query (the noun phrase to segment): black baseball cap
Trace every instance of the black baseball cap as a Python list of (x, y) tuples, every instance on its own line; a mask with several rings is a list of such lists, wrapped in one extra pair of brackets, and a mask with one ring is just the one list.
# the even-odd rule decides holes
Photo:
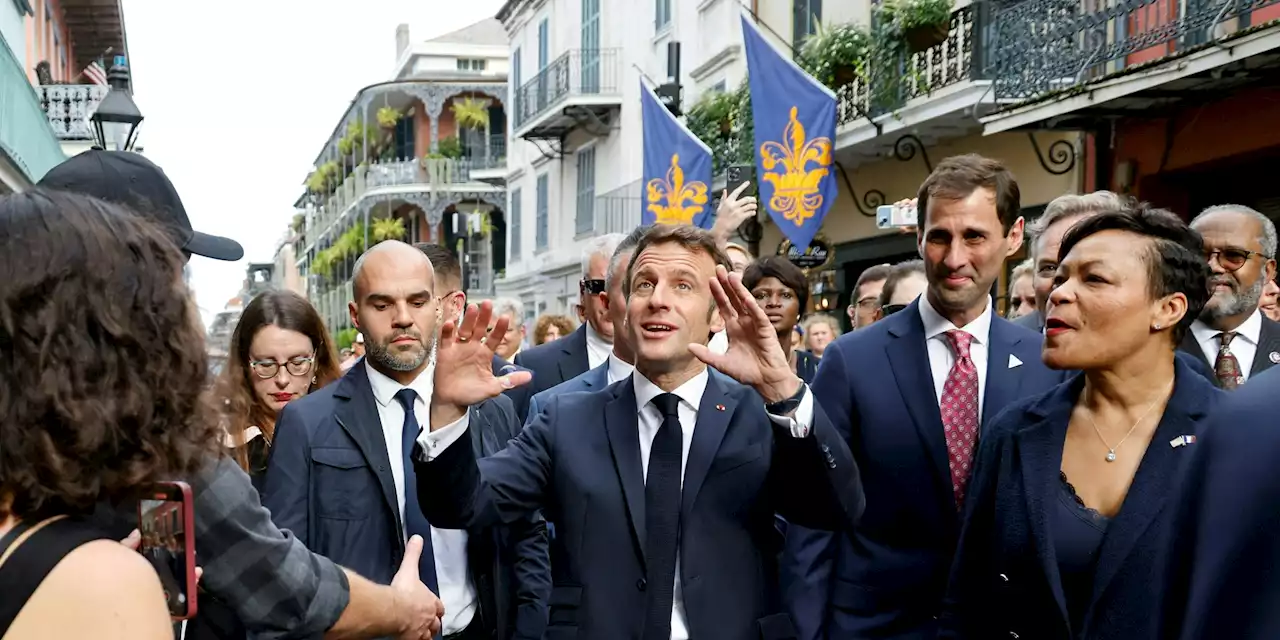
[(160, 168), (142, 155), (126, 151), (111, 151), (94, 149), (79, 154), (52, 168), (38, 183), (40, 187), (89, 195), (110, 202), (127, 206), (162, 225), (184, 252), (224, 261), (238, 261), (245, 255), (242, 246), (232, 239), (202, 233), (194, 230), (180, 198), (171, 182)]

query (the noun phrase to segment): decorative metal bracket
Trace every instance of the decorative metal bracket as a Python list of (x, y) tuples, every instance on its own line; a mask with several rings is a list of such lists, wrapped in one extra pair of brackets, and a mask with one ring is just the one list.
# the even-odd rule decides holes
[(896, 159), (904, 162), (913, 160), (918, 152), (921, 157), (929, 173), (933, 172), (933, 165), (927, 153), (926, 147), (919, 137), (913, 134), (908, 133), (901, 136), (895, 141), (893, 149), (893, 154)]
[(1069, 172), (1075, 167), (1077, 160), (1077, 153), (1074, 144), (1066, 140), (1057, 140), (1049, 145), (1047, 157), (1043, 152), (1033, 132), (1028, 131), (1027, 135), (1038, 161), (1044, 170), (1052, 175), (1063, 175)]
[(874, 218), (876, 214), (876, 208), (885, 204), (886, 197), (881, 191), (873, 189), (869, 190), (859, 199), (852, 183), (845, 169), (841, 163), (835, 162), (835, 166), (839, 169), (849, 193), (852, 198), (859, 213), (865, 216)]

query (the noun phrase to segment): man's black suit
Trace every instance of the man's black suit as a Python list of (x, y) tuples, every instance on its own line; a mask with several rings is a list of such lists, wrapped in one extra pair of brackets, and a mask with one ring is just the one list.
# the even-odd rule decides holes
[[(553, 547), (553, 585), (547, 640), (635, 638), (642, 627), (647, 587), (644, 551), (646, 491), (640, 449), (634, 376), (599, 391), (555, 395), (503, 453), (478, 461), (469, 447), (448, 446), (432, 461), (415, 464), (423, 511), (429, 518), (446, 526), (472, 526), (515, 521), (542, 507), (558, 527)], [(804, 439), (771, 422), (757, 393), (712, 371), (702, 395), (684, 474), (679, 540), (680, 582), (690, 636), (702, 640), (748, 640), (792, 638), (795, 632), (778, 594), (776, 555), (781, 543), (773, 522), (775, 511), (802, 526), (831, 529), (850, 525), (861, 512), (863, 501), (858, 473), (845, 442), (821, 423)]]
[(527, 421), (530, 398), (535, 394), (577, 377), (589, 369), (587, 342), (587, 324), (583, 323), (569, 335), (515, 354), (514, 364), (532, 372), (533, 378), (531, 383), (517, 387), (505, 392), (512, 400), (521, 425)]
[[(288, 405), (279, 417), (263, 502), (278, 527), (289, 530), (310, 549), (378, 583), (389, 584), (404, 554), (404, 537), (398, 501), (390, 464), (400, 464), (400, 456), (390, 457), (365, 365), (354, 366), (341, 380)], [(550, 572), (545, 524), (537, 517), (513, 520), (505, 527), (469, 527), (467, 557), (486, 627), (498, 638), (540, 639), (545, 625)], [(509, 399), (500, 396), (470, 408), (472, 429), (465, 449), (483, 457), (501, 450), (519, 428)], [(429, 539), (423, 553), (428, 558), (432, 552)]]

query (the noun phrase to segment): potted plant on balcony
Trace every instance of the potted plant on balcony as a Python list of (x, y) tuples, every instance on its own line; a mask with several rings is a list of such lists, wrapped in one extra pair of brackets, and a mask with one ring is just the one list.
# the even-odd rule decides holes
[(378, 109), (376, 116), (379, 126), (385, 129), (393, 129), (398, 123), (402, 116), (400, 111), (389, 106), (385, 106)]
[(456, 100), (449, 106), (455, 117), (455, 121), (460, 128), (476, 130), (487, 130), (489, 123), (488, 101), (469, 97), (460, 100)]
[(954, 8), (954, 0), (886, 0), (878, 9), (878, 19), (892, 26), (893, 30), (900, 34), (911, 53), (918, 53), (943, 43), (947, 39), (950, 27), (951, 15)]
[(303, 229), (305, 222), (305, 215), (301, 213), (296, 213), (293, 217), (290, 227), (295, 233), (299, 232)]
[(813, 77), (832, 89), (839, 89), (858, 80), (865, 80), (867, 60), (872, 48), (872, 38), (866, 28), (850, 23), (825, 26), (819, 23), (815, 33), (804, 42), (796, 62)]
[(439, 140), (436, 153), (444, 158), (453, 159), (460, 159), (463, 155), (463, 150), (461, 142), (457, 136), (448, 136)]
[(389, 240), (398, 240), (403, 239), (406, 234), (406, 230), (403, 218), (395, 217), (390, 217), (374, 220), (370, 233), (372, 243), (377, 243)]

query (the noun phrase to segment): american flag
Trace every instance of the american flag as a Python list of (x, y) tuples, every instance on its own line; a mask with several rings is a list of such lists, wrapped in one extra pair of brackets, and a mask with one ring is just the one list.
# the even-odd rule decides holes
[(94, 61), (87, 66), (82, 73), (92, 83), (98, 85), (106, 85), (108, 84), (105, 70), (99, 61)]

